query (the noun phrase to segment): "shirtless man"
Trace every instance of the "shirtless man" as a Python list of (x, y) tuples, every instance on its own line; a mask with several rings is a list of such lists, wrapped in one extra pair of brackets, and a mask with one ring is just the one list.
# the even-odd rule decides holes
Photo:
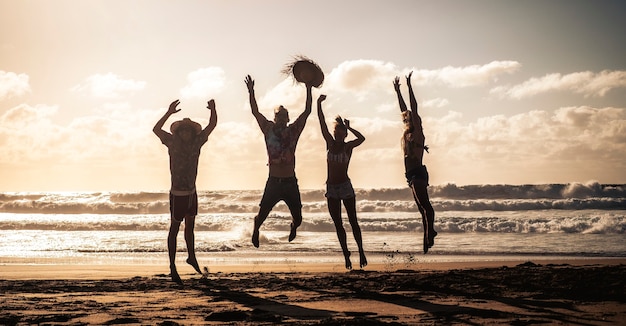
[(259, 111), (255, 97), (254, 86), (254, 81), (249, 74), (245, 79), (249, 94), (249, 99), (252, 113), (264, 135), (268, 157), (269, 175), (260, 204), (260, 209), (254, 220), (254, 228), (252, 236), (252, 242), (255, 247), (259, 248), (259, 229), (275, 205), (282, 200), (287, 204), (292, 216), (291, 230), (288, 238), (290, 242), (296, 237), (296, 231), (302, 222), (302, 206), (299, 188), (295, 172), (295, 154), (297, 143), (312, 109), (312, 85), (306, 84), (307, 93), (305, 110), (292, 124), (288, 125), (289, 117), (287, 109), (281, 106), (275, 110), (274, 121), (269, 121)]

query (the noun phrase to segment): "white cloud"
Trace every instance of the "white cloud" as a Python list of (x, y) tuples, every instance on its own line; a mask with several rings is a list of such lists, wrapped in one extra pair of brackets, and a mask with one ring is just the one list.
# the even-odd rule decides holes
[(88, 77), (84, 83), (72, 87), (71, 91), (84, 92), (89, 92), (92, 96), (100, 98), (119, 98), (122, 93), (139, 91), (144, 89), (146, 85), (146, 81), (137, 81), (130, 79), (122, 79), (118, 76), (112, 73), (108, 73), (106, 74), (98, 74)]
[[(272, 120), (274, 109), (281, 105), (288, 109), (290, 113), (290, 118), (292, 122), (304, 109), (306, 97), (306, 88), (301, 84), (294, 84), (293, 80), (289, 78), (282, 80), (282, 81), (259, 98), (258, 93), (256, 93), (259, 110), (265, 115), (267, 119)], [(315, 109), (315, 98), (312, 104)]]
[[(38, 125), (41, 121), (46, 120), (58, 111), (58, 107), (54, 106), (50, 106), (40, 105), (33, 107), (26, 104), (22, 104), (10, 109), (0, 116), (0, 127), (8, 129), (23, 129), (25, 128), (30, 129), (34, 125)], [(33, 132), (37, 131), (37, 127), (32, 130), (28, 130)]]
[(502, 86), (494, 88), (490, 91), (493, 94), (497, 94), (503, 97), (508, 97), (518, 99), (524, 98), (553, 91), (572, 91), (587, 96), (597, 96), (601, 97), (614, 88), (621, 88), (626, 87), (626, 71), (612, 71), (604, 70), (599, 73), (595, 73), (587, 71), (562, 75), (558, 73), (548, 74), (539, 78), (532, 78), (520, 84), (512, 86)]
[(16, 96), (20, 96), (31, 91), (29, 83), (29, 76), (25, 74), (17, 74), (13, 72), (7, 72), (0, 69), (0, 100), (2, 100)]
[(206, 98), (214, 96), (223, 90), (225, 83), (225, 74), (223, 69), (219, 67), (210, 67), (208, 68), (202, 68), (192, 72), (187, 75), (188, 84), (180, 90), (180, 93), (183, 98)]
[(391, 85), (394, 77), (397, 73), (397, 67), (393, 64), (375, 60), (354, 60), (343, 62), (333, 69), (327, 77), (326, 82), (331, 89), (335, 89), (343, 91), (349, 91), (358, 94), (363, 94), (375, 89), (380, 89), (381, 85)]
[(422, 107), (427, 108), (441, 108), (446, 106), (450, 103), (447, 99), (443, 98), (433, 98), (435, 99), (425, 100), (421, 105)]
[[(373, 93), (383, 92), (388, 93), (393, 91), (392, 84), (393, 79), (397, 76), (401, 76), (401, 84), (406, 84), (405, 78), (412, 70), (412, 85), (417, 86), (423, 86), (442, 85), (457, 88), (480, 86), (496, 80), (500, 75), (514, 73), (520, 69), (521, 64), (515, 61), (495, 61), (482, 65), (474, 65), (462, 67), (455, 67), (449, 66), (434, 70), (410, 68), (401, 69), (392, 63), (374, 60), (355, 60), (343, 62), (331, 71), (326, 80), (325, 87), (334, 91), (352, 92), (361, 102)], [(429, 103), (440, 107), (448, 104), (445, 100), (441, 100)]]
[(499, 75), (506, 74), (510, 74), (518, 71), (522, 65), (518, 62), (514, 61), (494, 61), (483, 65), (474, 65), (462, 67), (457, 67), (447, 66), (440, 69), (430, 70), (419, 70), (413, 69), (414, 85), (425, 85), (435, 83), (446, 85), (450, 87), (460, 88), (485, 85), (497, 79)]

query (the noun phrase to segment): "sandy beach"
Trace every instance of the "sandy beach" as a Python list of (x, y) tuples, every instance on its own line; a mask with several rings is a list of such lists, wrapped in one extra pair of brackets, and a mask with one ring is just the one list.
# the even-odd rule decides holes
[(595, 260), (476, 262), (435, 263), (410, 269), (389, 270), (383, 265), (372, 265), (363, 270), (337, 272), (335, 264), (255, 266), (255, 272), (245, 265), (219, 266), (211, 269), (207, 278), (195, 273), (187, 266), (178, 266), (185, 285), (172, 283), (163, 265), (0, 265), (0, 290), (3, 294), (1, 300), (0, 325), (46, 324), (51, 325), (106, 324), (169, 325), (220, 324), (255, 325), (287, 324), (300, 325), (387, 325), (432, 325), (437, 324), (490, 325), (568, 324), (591, 325), (626, 324), (626, 259), (596, 259)]

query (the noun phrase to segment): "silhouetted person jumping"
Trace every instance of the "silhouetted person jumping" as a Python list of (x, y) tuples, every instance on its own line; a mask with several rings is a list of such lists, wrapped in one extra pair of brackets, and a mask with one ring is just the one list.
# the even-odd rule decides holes
[[(346, 211), (353, 234), (358, 247), (360, 258), (360, 268), (367, 266), (367, 260), (364, 252), (362, 240), (361, 230), (357, 220), (356, 205), (356, 196), (350, 179), (347, 174), (352, 153), (354, 148), (360, 145), (365, 141), (365, 137), (359, 132), (350, 126), (349, 120), (343, 120), (339, 115), (335, 120), (333, 134), (331, 135), (327, 126), (322, 108), (322, 102), (326, 99), (326, 95), (322, 95), (318, 98), (317, 105), (317, 112), (323, 137), (326, 143), (327, 155), (327, 170), (326, 191), (325, 195), (327, 199), (328, 209), (335, 226), (337, 235), (342, 249), (345, 260), (345, 267), (350, 270), (352, 266), (350, 259), (350, 253), (347, 246), (346, 232), (343, 226), (341, 214), (341, 207), (342, 201)], [(345, 140), (350, 130), (358, 139), (347, 142)]]
[(198, 202), (196, 188), (196, 180), (201, 147), (207, 142), (209, 134), (213, 131), (217, 123), (217, 114), (214, 101), (212, 98), (208, 103), (207, 108), (211, 111), (210, 122), (203, 130), (199, 124), (187, 118), (173, 123), (170, 128), (171, 133), (164, 131), (162, 127), (170, 116), (180, 111), (177, 107), (181, 102), (177, 100), (173, 101), (164, 115), (154, 126), (153, 131), (167, 148), (170, 159), (171, 185), (169, 197), (171, 221), (168, 237), (168, 249), (172, 281), (182, 284), (182, 281), (177, 271), (175, 263), (177, 237), (181, 222), (185, 221), (184, 235), (188, 253), (187, 263), (191, 265), (198, 273), (202, 274), (195, 255), (194, 232), (195, 217), (198, 211)]
[(434, 222), (435, 212), (430, 202), (427, 190), (429, 179), (427, 168), (422, 164), (424, 152), (429, 150), (425, 143), (425, 137), (423, 131), (421, 118), (418, 113), (418, 105), (413, 92), (411, 84), (412, 71), (406, 78), (408, 90), (409, 90), (411, 110), (408, 110), (401, 94), (400, 87), (399, 77), (395, 78), (393, 83), (397, 96), (405, 129), (402, 137), (401, 144), (404, 156), (405, 175), (422, 218), (424, 232), (423, 243), (423, 250), (425, 254), (434, 244), (434, 238), (438, 235), (434, 228)]
[(268, 157), (269, 175), (260, 204), (260, 209), (254, 220), (254, 228), (252, 236), (252, 242), (255, 247), (259, 248), (259, 229), (275, 205), (282, 200), (286, 203), (292, 216), (291, 230), (288, 238), (291, 242), (296, 236), (296, 231), (302, 222), (302, 206), (300, 193), (295, 171), (295, 153), (298, 140), (305, 126), (307, 119), (311, 112), (312, 100), (312, 84), (306, 84), (307, 93), (305, 110), (292, 124), (288, 125), (289, 119), (288, 111), (282, 105), (275, 110), (274, 121), (269, 121), (259, 111), (255, 97), (254, 88), (254, 81), (249, 74), (245, 79), (249, 94), (249, 99), (252, 113), (264, 135)]

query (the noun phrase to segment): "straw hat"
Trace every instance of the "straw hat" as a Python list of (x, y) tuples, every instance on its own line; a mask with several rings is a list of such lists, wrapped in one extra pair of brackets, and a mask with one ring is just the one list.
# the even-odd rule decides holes
[(192, 129), (195, 133), (195, 134), (199, 134), (202, 130), (201, 125), (195, 122), (188, 118), (184, 118), (184, 119), (174, 122), (170, 127), (171, 132), (172, 134), (176, 133), (178, 129), (183, 128), (188, 128)]
[(321, 68), (313, 61), (303, 56), (297, 56), (293, 62), (287, 64), (283, 72), (287, 74), (292, 75), (295, 80), (302, 83), (309, 84), (315, 87), (320, 87), (324, 80), (324, 74)]

